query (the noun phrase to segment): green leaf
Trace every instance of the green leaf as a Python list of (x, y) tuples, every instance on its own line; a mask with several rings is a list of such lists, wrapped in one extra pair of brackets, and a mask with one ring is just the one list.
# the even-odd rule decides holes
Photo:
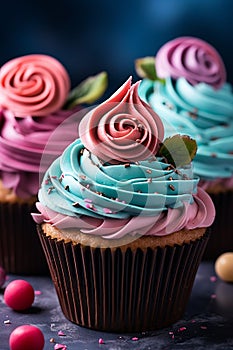
[(139, 77), (144, 78), (146, 78), (153, 81), (158, 80), (164, 81), (163, 80), (158, 78), (155, 67), (155, 58), (150, 56), (146, 56), (148, 57), (140, 58), (135, 60), (135, 69)]
[(102, 72), (94, 76), (91, 76), (86, 79), (82, 82), (75, 88), (71, 91), (68, 97), (64, 107), (66, 109), (70, 109), (77, 105), (87, 103), (85, 104), (90, 104), (94, 102), (103, 95), (106, 90), (108, 83), (108, 77), (106, 72)]
[(195, 140), (191, 138), (187, 135), (178, 135), (178, 134), (171, 137), (166, 138), (164, 142), (161, 144), (158, 155), (161, 156), (165, 157), (168, 162), (169, 163), (176, 167), (180, 167), (188, 164), (192, 161), (196, 154), (197, 150), (197, 144)]

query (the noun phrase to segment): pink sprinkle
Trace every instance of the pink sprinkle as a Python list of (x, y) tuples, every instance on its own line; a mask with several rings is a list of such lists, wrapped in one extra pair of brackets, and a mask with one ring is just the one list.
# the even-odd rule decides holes
[(181, 332), (186, 330), (186, 327), (180, 327), (178, 331), (180, 331)]
[(35, 295), (41, 295), (43, 293), (41, 291), (37, 290), (35, 290)]
[(208, 329), (207, 328), (206, 326), (201, 326), (200, 328), (204, 330)]
[(134, 337), (133, 336), (132, 341), (138, 341), (139, 338), (138, 337)]
[(174, 333), (171, 338), (174, 339), (175, 338)]
[(55, 344), (54, 349), (55, 350), (66, 350), (67, 348), (67, 346), (63, 344)]
[(60, 331), (58, 333), (59, 336), (66, 336), (64, 332)]
[(104, 344), (104, 340), (101, 338), (99, 338), (98, 343), (100, 344)]
[(92, 203), (92, 200), (87, 198), (85, 198), (84, 201), (90, 203)]
[(108, 208), (103, 208), (104, 213), (109, 214), (113, 213), (111, 212), (113, 211)]
[(191, 320), (191, 323), (196, 323), (196, 320)]
[(216, 276), (211, 276), (210, 279), (211, 282), (216, 282), (217, 278)]
[(169, 333), (169, 335), (173, 335), (174, 334), (171, 330)]
[(212, 294), (211, 297), (213, 299), (217, 298), (216, 297), (216, 294)]

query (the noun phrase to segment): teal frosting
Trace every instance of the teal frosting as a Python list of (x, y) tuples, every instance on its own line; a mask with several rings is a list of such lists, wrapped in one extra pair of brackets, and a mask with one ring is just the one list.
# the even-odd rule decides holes
[(142, 213), (143, 216), (154, 216), (169, 208), (173, 208), (182, 207), (184, 202), (193, 203), (193, 196), (197, 191), (197, 185), (199, 178), (192, 178), (192, 169), (190, 165), (182, 169), (178, 170), (164, 162), (162, 158), (157, 159), (153, 158), (135, 163), (114, 165), (108, 163), (104, 163), (85, 148), (80, 139), (76, 139), (64, 152), (61, 157), (54, 161), (54, 162), (47, 171), (39, 193), (39, 199), (41, 203), (54, 211), (64, 215), (73, 216), (85, 215), (95, 218), (126, 218), (138, 215)]
[(204, 180), (213, 180), (217, 178), (229, 178), (233, 176), (233, 101), (232, 86), (226, 83), (218, 90), (204, 83), (200, 83), (193, 86), (184, 78), (174, 80), (169, 77), (165, 81), (165, 83), (159, 81), (153, 82), (144, 78), (139, 87), (139, 96), (150, 105), (161, 118), (165, 125), (166, 137), (177, 133), (186, 134), (192, 137), (197, 141), (198, 147), (197, 154), (193, 161), (194, 173)]

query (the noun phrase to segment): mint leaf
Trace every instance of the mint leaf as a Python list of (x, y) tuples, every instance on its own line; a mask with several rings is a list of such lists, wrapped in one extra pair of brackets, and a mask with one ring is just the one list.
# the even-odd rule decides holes
[(71, 91), (68, 97), (64, 107), (66, 109), (70, 109), (77, 105), (85, 103), (90, 104), (94, 102), (103, 95), (106, 89), (108, 84), (108, 79), (107, 74), (106, 72), (102, 72), (94, 76), (91, 76), (86, 79), (82, 82), (75, 88)]
[(161, 145), (159, 150), (158, 155), (164, 157), (168, 162), (169, 163), (176, 167), (180, 167), (188, 164), (192, 161), (196, 154), (197, 150), (197, 145), (196, 141), (187, 135), (177, 135), (179, 134), (172, 136), (165, 139), (163, 143)]
[(153, 81), (158, 80), (164, 81), (160, 79), (159, 79), (156, 72), (155, 65), (155, 58), (151, 56), (146, 56), (148, 57), (140, 58), (135, 60), (135, 69), (137, 73), (140, 78), (146, 78)]

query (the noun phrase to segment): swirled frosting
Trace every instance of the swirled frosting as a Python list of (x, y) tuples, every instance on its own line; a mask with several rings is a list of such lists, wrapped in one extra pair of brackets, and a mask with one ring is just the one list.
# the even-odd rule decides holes
[[(0, 111), (0, 155), (0, 177), (5, 188), (13, 189), (14, 193), (19, 197), (25, 199), (37, 194), (39, 187), (39, 171), (44, 172), (52, 160), (61, 154), (68, 144), (77, 138), (78, 134), (78, 130), (67, 119), (67, 124), (64, 121), (81, 107), (78, 107), (72, 110), (58, 110), (56, 113), (50, 114), (42, 118), (29, 116), (25, 118), (16, 117), (12, 111), (6, 110)], [(47, 142), (52, 136), (54, 131), (63, 121), (65, 124), (60, 134), (56, 134), (52, 141), (49, 148), (45, 149)], [(46, 162), (41, 163), (42, 154)]]
[[(213, 204), (209, 196), (202, 190), (197, 188), (198, 178), (193, 178), (191, 164), (181, 169), (176, 169), (161, 158), (157, 158), (152, 154), (150, 142), (145, 143), (150, 151), (144, 153), (143, 157), (138, 153), (142, 160), (138, 160), (136, 151), (132, 161), (130, 157), (123, 157), (125, 146), (128, 155), (128, 144), (131, 139), (131, 129), (138, 129), (130, 119), (137, 118), (145, 129), (146, 123), (144, 109), (148, 109), (149, 118), (153, 117), (154, 121), (147, 132), (143, 131), (143, 136), (155, 128), (156, 136), (162, 135), (161, 122), (156, 114), (136, 96), (138, 84), (130, 86), (132, 82), (128, 81), (111, 98), (94, 110), (88, 116), (93, 115), (94, 121), (90, 121), (90, 127), (95, 129), (94, 133), (88, 131), (85, 125), (88, 119), (83, 119), (80, 128), (82, 137), (73, 142), (53, 164), (48, 169), (39, 191), (39, 200), (37, 207), (41, 214), (33, 215), (35, 222), (48, 222), (61, 229), (70, 228), (77, 228), (84, 233), (101, 236), (110, 239), (117, 239), (125, 236), (138, 234), (147, 235), (166, 235), (184, 228), (208, 227), (213, 221), (215, 212)], [(122, 143), (120, 144), (119, 133), (115, 136), (111, 133), (111, 140), (114, 145), (121, 145), (113, 150), (114, 162), (109, 161), (109, 157), (103, 157), (107, 147), (100, 151), (100, 144), (98, 131), (96, 110), (99, 114), (99, 122), (102, 126), (104, 111), (108, 116), (109, 106), (109, 101), (118, 103), (121, 108), (110, 109), (110, 117), (105, 119), (108, 124), (116, 120), (117, 125), (114, 129), (120, 129), (118, 115), (127, 121), (123, 129), (129, 133), (130, 137), (125, 140), (123, 131)], [(127, 103), (127, 119), (122, 112), (121, 100), (125, 101), (125, 95)], [(140, 108), (132, 105), (133, 101), (140, 104)], [(104, 129), (110, 134), (110, 129), (105, 124)], [(103, 141), (106, 147), (105, 139), (110, 137), (104, 134)], [(93, 134), (98, 136), (96, 145)], [(115, 110), (117, 117), (113, 118)], [(151, 138), (156, 141), (157, 137)], [(91, 151), (87, 146), (92, 147)], [(157, 144), (154, 149), (156, 152)]]
[(156, 154), (159, 144), (163, 139), (164, 134), (163, 125), (160, 119), (152, 109), (139, 99), (137, 91), (139, 82), (131, 86), (131, 79), (128, 79), (125, 83), (115, 94), (102, 104), (91, 111), (82, 119), (79, 129), (81, 139), (86, 148), (101, 159), (108, 162), (127, 162), (145, 159), (152, 155)]
[(180, 78), (175, 80), (170, 78), (165, 79), (165, 84), (158, 81), (154, 82), (145, 79), (142, 83), (139, 89), (139, 95), (150, 104), (155, 111), (161, 116), (165, 126), (167, 136), (177, 132), (189, 135), (197, 141), (198, 147), (197, 154), (193, 162), (194, 166), (194, 172), (204, 181), (221, 179), (230, 179), (233, 175), (233, 101), (232, 86), (226, 82), (219, 90), (214, 89), (209, 85), (204, 83), (200, 83), (194, 86), (188, 82), (185, 78)]
[(208, 84), (217, 89), (221, 87), (226, 82), (226, 72), (224, 64), (219, 54), (211, 45), (200, 39), (192, 37), (180, 37), (168, 42), (160, 48), (156, 55), (156, 63), (155, 61), (157, 75), (161, 78), (171, 77), (176, 79), (183, 76), (190, 84), (195, 85), (201, 82)]
[(0, 70), (0, 105), (4, 108), (11, 110), (17, 117), (34, 116), (45, 116), (56, 111), (62, 107), (67, 98), (70, 87), (70, 80), (67, 72), (61, 63), (54, 58), (46, 55), (32, 54), (13, 59), (4, 64)]

